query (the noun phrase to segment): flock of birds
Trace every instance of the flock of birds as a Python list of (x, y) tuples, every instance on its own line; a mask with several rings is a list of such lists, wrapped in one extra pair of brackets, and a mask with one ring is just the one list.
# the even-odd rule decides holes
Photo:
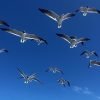
[[(72, 13), (68, 13), (60, 15), (59, 15), (56, 13), (54, 11), (45, 9), (39, 8), (39, 11), (43, 13), (45, 15), (57, 22), (58, 26), (58, 28), (61, 28), (62, 26), (62, 22), (65, 20), (67, 20), (75, 16), (76, 14), (76, 13), (80, 12), (85, 16), (90, 13), (100, 14), (100, 10), (99, 10), (95, 8), (91, 8), (87, 6), (85, 7), (81, 7), (73, 12)], [(48, 44), (48, 42), (46, 40), (39, 36), (35, 34), (31, 34), (24, 31), (20, 31), (15, 29), (10, 28), (10, 25), (8, 24), (4, 21), (0, 21), (0, 25), (3, 25), (7, 27), (8, 28), (2, 27), (4, 28), (0, 28), (0, 30), (2, 30), (3, 31), (19, 37), (21, 38), (20, 41), (22, 43), (26, 42), (28, 40), (32, 40), (36, 41), (38, 45), (43, 44), (41, 43)], [(78, 44), (80, 44), (85, 45), (83, 44), (91, 39), (84, 37), (78, 38), (75, 36), (70, 36), (66, 34), (62, 34), (58, 33), (56, 35), (60, 38), (64, 40), (70, 44), (70, 48), (74, 48), (78, 46)], [(24, 79), (24, 83), (28, 84), (29, 83), (33, 81), (35, 81), (41, 83), (41, 81), (37, 78), (36, 73), (34, 73), (30, 75), (25, 74), (24, 71), (18, 68), (17, 68), (19, 73), (21, 77), (20, 78)], [(98, 53), (97, 55), (96, 51), (90, 51), (86, 50), (84, 51), (79, 55), (83, 55), (87, 58), (91, 58), (94, 54), (94, 56), (98, 57)], [(52, 72), (54, 74), (59, 73), (64, 74), (62, 70), (60, 68), (56, 67), (50, 67), (45, 71), (48, 72)], [(65, 87), (66, 85), (70, 86), (70, 82), (67, 80), (63, 78), (62, 78), (58, 80), (57, 79), (58, 84), (59, 84)], [(90, 60), (89, 65), (89, 67), (96, 66), (100, 66), (100, 61), (94, 60)], [(1, 49), (0, 52), (0, 53), (7, 52), (9, 51), (5, 49)]]

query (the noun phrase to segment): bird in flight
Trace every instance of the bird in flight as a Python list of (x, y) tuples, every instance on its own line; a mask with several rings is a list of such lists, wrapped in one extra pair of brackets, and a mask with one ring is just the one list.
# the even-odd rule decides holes
[(52, 19), (58, 23), (58, 28), (61, 28), (62, 26), (62, 22), (65, 20), (67, 20), (73, 17), (74, 16), (76, 15), (73, 13), (68, 13), (60, 15), (59, 15), (56, 13), (54, 11), (40, 8), (38, 9), (47, 16)]
[(45, 71), (48, 72), (52, 72), (53, 74), (58, 73), (64, 74), (62, 70), (60, 68), (54, 67), (50, 67)]
[(94, 51), (90, 51), (86, 50), (84, 51), (79, 55), (85, 55), (87, 59), (88, 58), (89, 58), (94, 55), (97, 57), (98, 57), (98, 54)]
[(28, 40), (33, 40), (37, 42), (39, 46), (42, 42), (43, 43), (48, 44), (47, 41), (40, 37), (34, 34), (30, 34), (25, 32), (26, 31), (19, 31), (15, 29), (4, 28), (0, 28), (1, 30), (9, 33), (19, 37), (21, 38), (20, 42), (23, 43), (27, 41)]
[(100, 14), (100, 10), (99, 10), (95, 8), (91, 8), (87, 6), (85, 7), (81, 7), (77, 10), (75, 11), (78, 12), (82, 12), (83, 14), (83, 16), (85, 16), (89, 13), (93, 13)]
[(35, 81), (41, 83), (40, 80), (37, 79), (36, 74), (37, 73), (34, 73), (30, 75), (25, 74), (21, 69), (17, 68), (18, 71), (21, 76), (20, 78), (24, 79), (24, 83), (28, 84), (29, 83), (33, 81)]
[(62, 78), (57, 80), (59, 82), (57, 83), (63, 86), (66, 87), (67, 84), (70, 88), (70, 82), (69, 81)]
[(91, 39), (87, 38), (78, 38), (74, 36), (70, 36), (63, 34), (56, 34), (57, 36), (66, 41), (70, 44), (70, 48), (78, 47), (77, 46), (80, 42), (82, 44), (87, 41)]

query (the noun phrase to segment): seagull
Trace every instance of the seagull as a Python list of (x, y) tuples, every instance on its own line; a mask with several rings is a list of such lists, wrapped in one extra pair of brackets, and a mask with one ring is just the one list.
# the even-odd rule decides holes
[(34, 34), (29, 34), (24, 31), (19, 31), (15, 29), (4, 28), (0, 28), (1, 30), (7, 32), (16, 36), (21, 37), (21, 38), (20, 42), (23, 43), (27, 41), (25, 40), (33, 40), (37, 42), (39, 46), (42, 42), (43, 43), (48, 44), (47, 41), (40, 37)]
[(89, 67), (90, 69), (90, 67), (95, 66), (100, 66), (100, 61), (94, 60), (90, 60), (88, 68)]
[(75, 11), (78, 12), (82, 12), (83, 14), (83, 16), (85, 16), (89, 13), (93, 13), (100, 14), (100, 10), (99, 10), (95, 8), (91, 8), (87, 6), (85, 7), (81, 7), (77, 10)]
[(45, 9), (39, 8), (40, 11), (52, 19), (58, 23), (58, 28), (61, 28), (62, 26), (62, 22), (65, 20), (67, 20), (73, 17), (74, 16), (76, 15), (73, 13), (68, 13), (60, 15), (59, 15), (56, 13), (54, 11)]
[(62, 78), (56, 81), (58, 81), (58, 84), (63, 85), (65, 87), (66, 87), (66, 83), (70, 88), (70, 82), (69, 81)]
[(94, 51), (90, 51), (86, 50), (87, 51), (83, 51), (80, 55), (85, 55), (87, 59), (88, 58), (89, 58), (93, 55), (97, 56), (98, 58), (98, 54)]
[(6, 49), (0, 49), (0, 53), (6, 52), (7, 54), (8, 50)]
[(77, 46), (80, 42), (82, 44), (87, 41), (91, 39), (87, 38), (82, 38), (76, 39), (78, 38), (74, 36), (70, 36), (63, 34), (55, 34), (58, 36), (69, 43), (70, 44), (70, 48), (78, 47)]
[(20, 78), (23, 78), (25, 80), (24, 83), (27, 84), (33, 81), (35, 81), (41, 83), (40, 80), (37, 79), (36, 74), (36, 73), (30, 75), (26, 75), (21, 69), (17, 68), (21, 76)]
[(4, 21), (0, 20), (0, 25), (3, 25), (9, 27), (11, 25), (9, 25)]
[(56, 67), (50, 67), (45, 71), (48, 72), (52, 72), (53, 74), (58, 73), (64, 74), (62, 70)]

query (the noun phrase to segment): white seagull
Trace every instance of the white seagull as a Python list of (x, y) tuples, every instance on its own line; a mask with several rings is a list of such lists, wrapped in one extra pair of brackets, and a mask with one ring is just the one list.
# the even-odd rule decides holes
[(89, 13), (93, 13), (100, 14), (100, 10), (99, 10), (95, 8), (91, 8), (87, 6), (85, 7), (81, 7), (77, 10), (75, 11), (78, 12), (82, 12), (83, 14), (83, 16), (85, 16)]
[(58, 84), (63, 85), (65, 87), (66, 87), (66, 83), (70, 88), (70, 82), (69, 81), (62, 78), (56, 81), (58, 81)]
[(79, 55), (85, 55), (87, 59), (88, 58), (89, 58), (94, 55), (98, 57), (98, 54), (94, 51), (90, 51), (86, 50), (84, 51)]
[(9, 33), (19, 37), (21, 38), (20, 42), (23, 43), (27, 41), (25, 40), (33, 40), (37, 42), (39, 46), (42, 42), (43, 43), (48, 44), (47, 41), (40, 37), (34, 34), (30, 34), (25, 32), (26, 31), (19, 31), (15, 29), (1, 28), (0, 27), (1, 30)]
[(89, 65), (88, 67), (99, 66), (100, 66), (100, 61), (94, 60), (90, 60)]
[(40, 11), (52, 19), (58, 23), (58, 28), (61, 28), (62, 27), (62, 23), (64, 20), (68, 20), (68, 19), (73, 17), (74, 16), (76, 15), (74, 13), (70, 13), (59, 15), (53, 11), (45, 9), (39, 8)]
[(6, 52), (7, 54), (8, 50), (6, 49), (0, 49), (0, 53), (2, 53)]
[(53, 74), (58, 73), (64, 74), (62, 70), (56, 67), (50, 67), (45, 71), (48, 72), (52, 72)]
[(0, 25), (3, 25), (9, 27), (10, 25), (6, 22), (2, 20), (0, 20)]
[(74, 36), (70, 36), (63, 34), (55, 34), (58, 36), (69, 43), (70, 44), (70, 48), (78, 47), (77, 46), (80, 42), (82, 44), (87, 41), (91, 39), (87, 38), (79, 38), (79, 39)]
[(41, 83), (40, 80), (37, 79), (36, 74), (36, 73), (29, 75), (25, 74), (21, 69), (17, 68), (21, 76), (20, 78), (22, 78), (26, 81), (23, 82), (27, 84), (33, 81), (35, 81)]

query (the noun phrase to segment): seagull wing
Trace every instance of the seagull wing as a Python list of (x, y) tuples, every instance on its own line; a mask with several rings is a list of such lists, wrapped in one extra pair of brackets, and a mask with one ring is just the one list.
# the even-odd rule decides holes
[(63, 20), (69, 19), (70, 18), (76, 15), (73, 13), (68, 13), (63, 16)]
[(73, 42), (72, 41), (72, 40), (68, 35), (62, 34), (55, 34), (58, 36), (69, 43)]
[(45, 9), (39, 8), (40, 11), (52, 19), (56, 21), (57, 21), (57, 20), (59, 17), (60, 16), (53, 11)]
[(70, 87), (70, 83), (71, 82), (67, 81), (68, 86)]
[(85, 55), (83, 54), (87, 53), (87, 51), (83, 51), (80, 55)]
[(88, 8), (88, 12), (91, 13), (100, 13), (100, 10), (98, 10), (95, 8)]
[(0, 27), (1, 30), (12, 34), (20, 37), (24, 34), (22, 31), (20, 31), (13, 29), (1, 28)]
[(94, 55), (98, 57), (98, 55), (94, 50)]
[(77, 40), (79, 44), (80, 43), (85, 42), (91, 39), (88, 38), (81, 38)]
[(25, 37), (27, 39), (29, 39), (37, 41), (40, 40), (38, 41), (42, 41), (46, 44), (48, 44), (46, 40), (34, 34), (26, 34)]
[(11, 26), (9, 24), (4, 21), (0, 20), (0, 25), (4, 25), (8, 27)]
[(26, 78), (26, 75), (21, 69), (17, 68), (17, 69), (22, 77), (25, 78)]

